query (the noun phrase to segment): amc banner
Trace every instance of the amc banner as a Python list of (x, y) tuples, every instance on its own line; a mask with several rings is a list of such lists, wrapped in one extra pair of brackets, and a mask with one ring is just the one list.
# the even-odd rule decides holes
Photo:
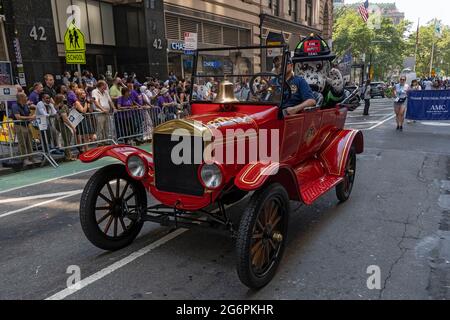
[(409, 93), (407, 113), (406, 118), (410, 120), (450, 120), (450, 90), (427, 90), (423, 91), (413, 91)]

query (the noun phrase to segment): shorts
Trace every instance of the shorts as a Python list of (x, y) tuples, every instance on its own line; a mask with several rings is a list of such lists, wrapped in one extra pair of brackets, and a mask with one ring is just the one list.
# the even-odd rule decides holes
[(397, 112), (401, 111), (404, 108), (406, 108), (406, 102), (402, 103), (394, 103), (394, 111)]

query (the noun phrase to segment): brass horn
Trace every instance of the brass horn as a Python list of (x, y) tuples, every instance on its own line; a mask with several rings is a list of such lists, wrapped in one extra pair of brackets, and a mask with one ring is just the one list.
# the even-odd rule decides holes
[(229, 81), (225, 80), (220, 83), (217, 97), (215, 98), (214, 103), (223, 104), (224, 104), (236, 103), (240, 101), (235, 97), (234, 90), (234, 84)]

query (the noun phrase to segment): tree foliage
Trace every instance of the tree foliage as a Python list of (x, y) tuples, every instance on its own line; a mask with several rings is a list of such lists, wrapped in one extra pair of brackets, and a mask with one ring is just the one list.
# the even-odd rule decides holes
[[(382, 18), (378, 21), (371, 24), (366, 24), (355, 10), (349, 8), (341, 10), (336, 18), (334, 27), (333, 42), (334, 49), (338, 56), (342, 56), (347, 50), (351, 50), (353, 57), (360, 60), (365, 55), (367, 65), (371, 59), (374, 70), (374, 78), (382, 80), (391, 74), (396, 70), (401, 70), (408, 51), (408, 38), (405, 36), (411, 25), (407, 20), (398, 25), (394, 25), (391, 19), (386, 18)], [(375, 25), (374, 29), (369, 26)]]
[[(442, 71), (441, 75), (450, 75), (450, 31), (448, 27), (443, 28), (441, 37), (436, 37), (435, 32), (435, 24), (433, 20), (426, 25), (420, 27), (419, 34), (419, 38), (417, 54), (417, 69), (418, 76), (424, 77), (428, 77), (430, 73), (432, 47), (435, 42), (435, 49), (434, 53), (433, 66), (436, 70), (440, 70)], [(416, 38), (416, 31), (409, 36), (407, 43), (408, 53), (409, 56), (415, 56)]]

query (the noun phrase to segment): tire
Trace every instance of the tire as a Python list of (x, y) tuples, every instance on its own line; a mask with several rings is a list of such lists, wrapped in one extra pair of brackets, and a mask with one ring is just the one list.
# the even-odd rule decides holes
[[(242, 283), (251, 289), (257, 290), (266, 286), (274, 277), (284, 252), (287, 235), (290, 207), (288, 195), (284, 187), (279, 184), (273, 184), (257, 192), (251, 198), (246, 210), (243, 215), (240, 225), (236, 244), (237, 254), (237, 273)], [(265, 231), (262, 231), (262, 225)], [(259, 218), (263, 218), (262, 222)]]
[(344, 181), (336, 187), (336, 194), (338, 199), (341, 203), (345, 202), (350, 198), (353, 188), (356, 175), (356, 152), (353, 146), (350, 151), (346, 166)]
[[(147, 194), (143, 185), (129, 176), (124, 165), (111, 165), (100, 170), (93, 175), (86, 186), (82, 195), (80, 207), (80, 220), (83, 231), (90, 242), (98, 248), (108, 251), (116, 251), (124, 248), (130, 245), (138, 235), (143, 227), (142, 214), (147, 209)], [(122, 231), (119, 235), (119, 227)], [(97, 204), (102, 201), (104, 204)], [(115, 181), (115, 185), (110, 184)]]

